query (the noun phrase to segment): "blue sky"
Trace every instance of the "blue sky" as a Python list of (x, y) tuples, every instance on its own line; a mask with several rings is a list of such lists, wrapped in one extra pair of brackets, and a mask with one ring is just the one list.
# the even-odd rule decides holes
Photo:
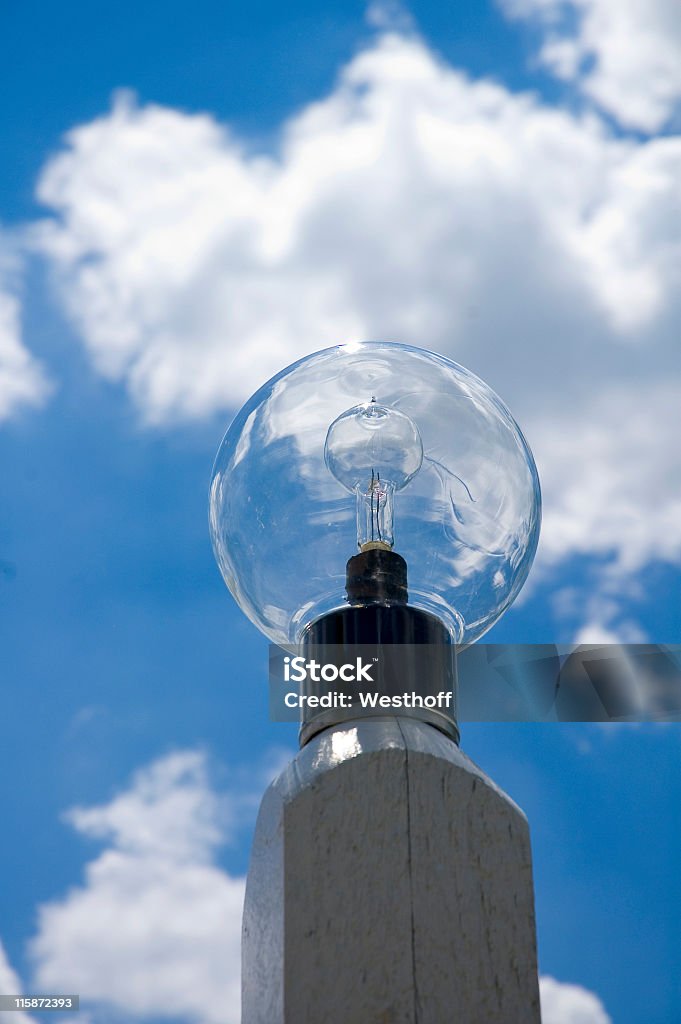
[[(451, 9), (426, 1), (403, 9), (355, 4), (317, 5), (119, 4), (105, 18), (86, 5), (9, 5), (2, 15), (0, 245), (0, 582), (1, 694), (0, 990), (73, 989), (91, 1001), (94, 1024), (116, 1014), (159, 1021), (173, 1016), (172, 974), (178, 964), (235, 1014), (240, 897), (257, 801), (273, 771), (296, 749), (295, 729), (267, 722), (267, 643), (235, 607), (214, 564), (207, 531), (207, 488), (213, 457), (233, 412), (268, 376), (306, 352), (355, 337), (381, 337), (443, 351), (484, 377), (510, 405), (536, 453), (545, 496), (545, 525), (535, 569), (523, 596), (487, 638), (504, 641), (680, 641), (681, 523), (678, 429), (681, 223), (679, 219), (681, 19), (660, 0), (641, 8), (631, 0), (506, 0)], [(547, 1024), (669, 1024), (681, 1016), (678, 982), (680, 826), (679, 726), (516, 725), (464, 727), (461, 746), (526, 810), (532, 827), (540, 959)], [(218, 932), (208, 915), (199, 940), (182, 938), (189, 906), (220, 907)], [(201, 996), (180, 1006), (180, 1019), (212, 1023)], [(170, 922), (177, 938), (162, 967), (153, 968)], [(105, 922), (116, 910), (118, 942)]]

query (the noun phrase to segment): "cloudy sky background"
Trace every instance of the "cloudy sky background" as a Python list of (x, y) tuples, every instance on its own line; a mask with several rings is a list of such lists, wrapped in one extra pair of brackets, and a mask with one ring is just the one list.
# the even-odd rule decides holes
[[(486, 379), (512, 408), (536, 454), (544, 493), (544, 526), (536, 566), (521, 601), (489, 635), (489, 640), (678, 642), (681, 629), (681, 462), (679, 437), (681, 275), (681, 10), (673, 0), (477, 0), (462, 10), (420, 1), (411, 6), (291, 3), (283, 10), (257, 2), (248, 12), (210, 2), (136, 6), (124, 0), (105, 20), (84, 5), (8, 4), (1, 17), (0, 362), (0, 522), (2, 847), (0, 851), (0, 991), (80, 991), (88, 1020), (237, 1021), (239, 916), (250, 836), (260, 792), (295, 745), (295, 731), (266, 721), (266, 644), (233, 605), (212, 562), (206, 527), (206, 493), (212, 458), (231, 415), (264, 380), (300, 355), (339, 342), (373, 337), (419, 345), (450, 355)], [(667, 1024), (681, 1016), (681, 995), (672, 977), (679, 950), (679, 732), (677, 727), (519, 726), (468, 726), (462, 745), (528, 812), (533, 831), (545, 1024)]]

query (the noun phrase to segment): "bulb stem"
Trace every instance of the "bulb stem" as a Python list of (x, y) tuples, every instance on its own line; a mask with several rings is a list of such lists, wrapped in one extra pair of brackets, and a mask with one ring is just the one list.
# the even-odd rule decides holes
[(394, 544), (393, 522), (395, 486), (392, 482), (381, 480), (380, 473), (373, 470), (365, 487), (358, 486), (356, 490), (357, 507), (357, 527), (358, 545), (361, 550), (365, 550), (365, 545), (379, 545), (389, 550)]

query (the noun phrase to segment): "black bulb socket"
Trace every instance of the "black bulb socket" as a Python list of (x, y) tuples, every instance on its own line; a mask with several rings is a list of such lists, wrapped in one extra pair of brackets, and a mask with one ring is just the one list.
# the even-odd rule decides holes
[(346, 566), (346, 589), (348, 600), (351, 605), (363, 604), (404, 605), (408, 604), (407, 571), (407, 563), (403, 557), (390, 549), (375, 547), (360, 552), (349, 559)]

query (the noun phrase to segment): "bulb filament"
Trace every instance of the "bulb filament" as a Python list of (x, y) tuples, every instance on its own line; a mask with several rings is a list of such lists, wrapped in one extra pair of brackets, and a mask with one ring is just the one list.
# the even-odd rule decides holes
[[(379, 513), (381, 497), (383, 493), (380, 488), (380, 473), (375, 475), (372, 467), (371, 483), (370, 484), (371, 504), (370, 508), (371, 514), (371, 541), (377, 540), (382, 541)], [(375, 497), (375, 511), (374, 508), (374, 495)], [(374, 529), (376, 533), (374, 537)]]
[(393, 506), (394, 484), (381, 480), (380, 472), (372, 467), (370, 479), (366, 488), (358, 487), (356, 491), (357, 499), (357, 523), (358, 545), (363, 551), (369, 546), (378, 546), (388, 549), (392, 548), (394, 542), (393, 529)]

